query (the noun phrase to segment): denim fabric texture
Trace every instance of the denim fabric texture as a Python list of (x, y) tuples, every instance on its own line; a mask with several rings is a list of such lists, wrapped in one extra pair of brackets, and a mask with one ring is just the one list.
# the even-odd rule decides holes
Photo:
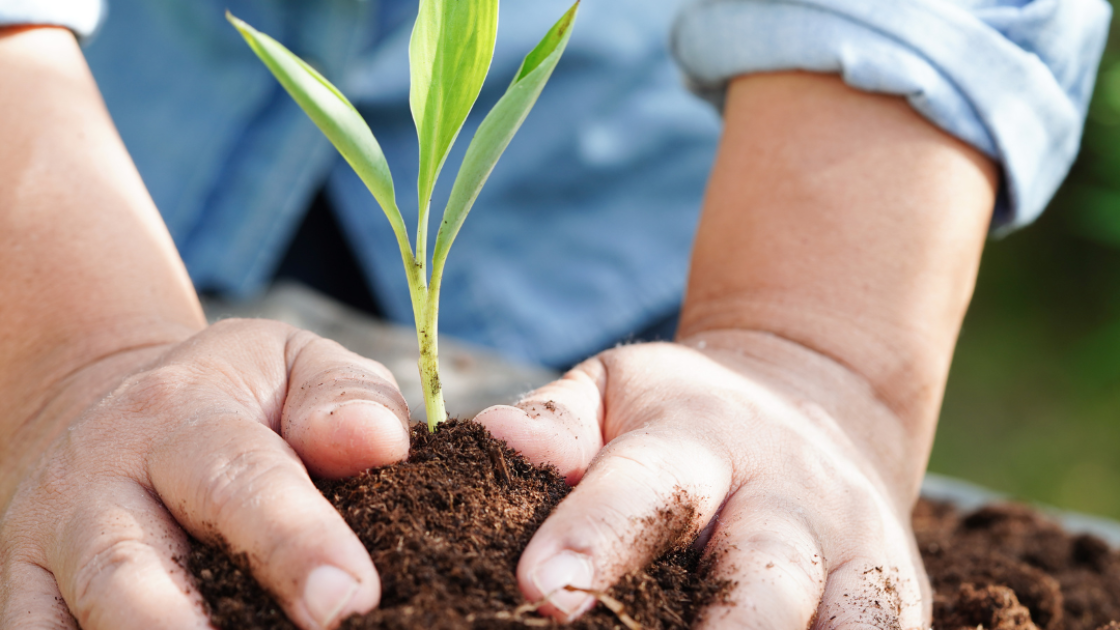
[(1098, 63), (1106, 42), (1112, 8), (1102, 0), (701, 0), (692, 3), (674, 27), (673, 50), (696, 89), (718, 103), (727, 80), (739, 74), (797, 69), (841, 74), (847, 83), (862, 90), (905, 96), (914, 108), (937, 125), (994, 158), (1003, 166), (1004, 187), (992, 220), (995, 232), (1029, 223), (1041, 213), (1064, 178), (1077, 153)]
[[(536, 107), (500, 162), (451, 252), (441, 303), (441, 331), (529, 361), (565, 365), (672, 314), (680, 305), (699, 205), (719, 134), (718, 114), (685, 89), (680, 69), (693, 89), (717, 101), (729, 77), (746, 72), (793, 69), (841, 73), (855, 88), (904, 95), (928, 119), (1001, 161), (1008, 185), (993, 225), (1022, 225), (1040, 212), (1074, 157), (1109, 14), (1104, 0), (706, 0), (683, 5), (677, 0), (585, 1), (567, 52)], [(382, 212), (356, 176), (223, 19), (225, 8), (283, 42), (342, 88), (369, 121), (389, 160), (405, 221), (415, 226), (417, 147), (408, 102), (407, 47), (417, 0), (110, 0), (103, 27), (85, 50), (111, 113), (199, 289), (249, 297), (266, 287), (313, 197), (324, 186), (386, 316), (410, 324), (412, 315), (397, 245)], [(504, 0), (492, 76), (445, 167), (432, 208), (438, 216), (470, 136), (532, 46), (569, 5), (569, 0)], [(92, 31), (91, 2), (0, 0), (0, 23), (57, 22), (83, 34)]]

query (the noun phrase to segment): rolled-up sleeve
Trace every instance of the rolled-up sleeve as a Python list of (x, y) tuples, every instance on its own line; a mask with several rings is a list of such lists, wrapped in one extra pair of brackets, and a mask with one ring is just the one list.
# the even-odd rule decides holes
[(1096, 71), (1106, 41), (1111, 10), (1104, 0), (698, 0), (685, 6), (673, 30), (673, 53), (695, 91), (719, 104), (729, 78), (746, 73), (799, 70), (840, 74), (849, 85), (867, 91), (901, 95), (927, 119), (996, 160), (1003, 167), (1003, 186), (992, 221), (996, 232), (1028, 223), (1040, 214), (1064, 178), (1077, 153)]
[(80, 38), (87, 38), (95, 32), (103, 19), (105, 12), (105, 0), (0, 0), (0, 26), (19, 25), (50, 25), (64, 27), (71, 30)]

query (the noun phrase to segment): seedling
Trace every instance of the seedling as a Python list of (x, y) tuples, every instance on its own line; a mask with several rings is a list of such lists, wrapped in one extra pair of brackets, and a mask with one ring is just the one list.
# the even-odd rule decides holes
[(226, 12), (228, 20), (241, 32), (248, 44), (358, 174), (388, 218), (398, 242), (408, 280), (420, 351), (419, 365), (429, 431), (447, 418), (438, 367), (438, 313), (441, 282), (448, 252), (472, 206), (498, 160), (532, 108), (567, 45), (579, 2), (573, 5), (526, 56), (505, 93), (486, 116), (469, 145), (445, 207), (429, 263), (427, 255), (428, 218), (434, 186), (448, 154), (480, 92), (492, 61), (496, 37), (499, 0), (422, 0), (410, 40), (410, 104), (419, 139), (418, 216), (414, 251), (395, 197), (393, 181), (385, 156), (367, 124), (346, 97), (316, 70), (273, 39)]

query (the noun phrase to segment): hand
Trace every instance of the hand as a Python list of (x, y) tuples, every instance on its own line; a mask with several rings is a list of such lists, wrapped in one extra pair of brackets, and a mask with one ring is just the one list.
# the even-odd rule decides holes
[[(876, 400), (867, 383), (840, 365), (801, 346), (764, 333), (707, 332), (677, 344), (662, 343), (625, 346), (602, 353), (511, 407), (492, 407), (476, 419), (533, 461), (555, 464), (575, 487), (536, 534), (520, 559), (518, 577), (523, 594), (531, 601), (549, 600), (544, 610), (560, 620), (575, 618), (596, 602), (586, 593), (561, 590), (566, 585), (605, 591), (626, 572), (642, 567), (667, 546), (702, 530), (716, 575), (736, 582), (728, 604), (708, 609), (700, 627), (799, 630), (807, 628), (928, 628), (930, 613), (929, 587), (909, 524), (909, 514), (916, 496), (915, 458), (924, 463), (925, 454), (913, 452), (896, 416)], [(656, 518), (665, 507), (674, 509), (675, 518)]]
[[(486, 410), (477, 419), (532, 460), (556, 464), (576, 487), (534, 536), (519, 562), (518, 577), (525, 597), (552, 602), (545, 610), (559, 618), (575, 616), (594, 603), (585, 593), (557, 590), (565, 584), (602, 590), (626, 572), (639, 567), (675, 539), (699, 530), (718, 572), (736, 582), (731, 604), (707, 611), (702, 627), (780, 630), (926, 627), (930, 616), (928, 586), (908, 521), (928, 457), (952, 351), (971, 294), (998, 184), (998, 168), (991, 160), (927, 122), (901, 98), (852, 90), (839, 77), (794, 72), (746, 75), (730, 81), (724, 106), (724, 128), (698, 226), (678, 333), (682, 343), (624, 346), (601, 354), (517, 405)], [(687, 518), (651, 521), (666, 506)]]
[(311, 482), (308, 473), (335, 478), (404, 459), (408, 451), (407, 406), (387, 369), (310, 333), (264, 320), (227, 320), (176, 343), (123, 352), (83, 368), (58, 389), (38, 413), (25, 421), (6, 446), (25, 445), (32, 450), (17, 458), (2, 443), (0, 462), (0, 628), (76, 628), (75, 619), (85, 629), (210, 628), (180, 562), (188, 554), (186, 533), (245, 554), (254, 575), (302, 629), (332, 628), (342, 617), (374, 608), (380, 596), (378, 576), (360, 541)]

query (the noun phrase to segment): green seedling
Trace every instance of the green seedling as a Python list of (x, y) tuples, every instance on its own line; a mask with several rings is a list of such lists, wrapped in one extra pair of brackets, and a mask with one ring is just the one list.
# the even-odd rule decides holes
[(505, 93), (486, 116), (469, 145), (445, 207), (429, 263), (426, 248), (428, 240), (428, 218), (433, 188), (448, 154), (480, 92), (492, 61), (497, 31), (498, 0), (421, 0), (410, 43), (410, 104), (419, 139), (420, 159), (418, 182), (419, 215), (414, 251), (395, 197), (393, 180), (385, 156), (367, 124), (346, 97), (317, 71), (276, 41), (228, 13), (227, 18), (241, 32), (248, 44), (358, 174), (388, 218), (398, 242), (408, 280), (420, 350), (419, 367), (430, 431), (447, 418), (438, 369), (438, 316), (441, 281), (449, 249), (493, 168), (535, 103), (567, 45), (579, 3), (573, 5), (526, 56)]

